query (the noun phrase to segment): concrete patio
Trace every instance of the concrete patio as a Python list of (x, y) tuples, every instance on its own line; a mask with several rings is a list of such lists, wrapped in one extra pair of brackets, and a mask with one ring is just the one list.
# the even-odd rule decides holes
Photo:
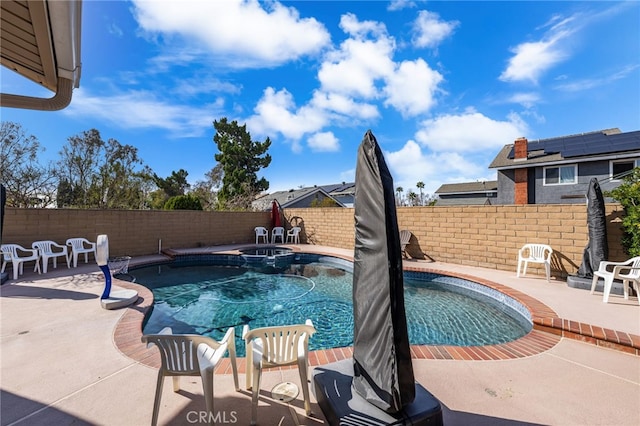
[[(404, 266), (416, 270), (434, 270), (475, 277), (519, 291), (545, 305), (567, 324), (566, 338), (557, 333), (555, 345), (534, 355), (499, 360), (417, 359), (413, 361), (416, 379), (442, 402), (445, 425), (636, 425), (640, 424), (640, 356), (628, 353), (638, 346), (640, 337), (640, 307), (635, 296), (627, 300), (613, 294), (608, 304), (603, 304), (601, 294), (590, 295), (589, 291), (571, 288), (561, 281), (546, 282), (542, 276), (532, 275), (515, 279), (515, 273), (435, 262), (406, 261)], [(76, 269), (59, 266), (45, 275), (34, 274), (28, 263), (19, 281), (11, 280), (0, 287), (1, 338), (0, 343), (1, 425), (145, 425), (150, 424), (156, 383), (157, 371), (123, 352), (116, 342), (115, 331), (127, 311), (134, 311), (140, 307), (109, 311), (102, 309), (98, 300), (103, 288), (103, 277), (96, 264), (82, 264)], [(270, 390), (281, 381), (299, 382), (298, 371), (292, 369), (266, 372), (262, 381), (258, 420), (261, 425), (325, 425), (323, 414), (312, 397), (312, 417), (305, 416), (301, 394), (289, 404), (270, 399)], [(174, 393), (170, 384), (165, 385), (160, 412), (160, 424), (185, 425), (199, 423), (199, 413), (205, 410), (200, 378), (182, 378), (182, 391)], [(218, 424), (248, 424), (251, 404), (249, 391), (235, 392), (231, 374), (216, 374), (214, 383), (215, 403)], [(630, 337), (631, 345), (610, 344), (596, 345), (597, 338), (583, 335), (572, 328), (572, 323), (592, 325)], [(296, 246), (306, 252), (318, 251), (348, 258), (353, 254), (346, 250), (315, 246)], [(137, 263), (145, 263), (160, 256), (133, 259)], [(227, 250), (231, 247), (198, 249), (204, 251)], [(242, 367), (239, 383), (245, 383)]]

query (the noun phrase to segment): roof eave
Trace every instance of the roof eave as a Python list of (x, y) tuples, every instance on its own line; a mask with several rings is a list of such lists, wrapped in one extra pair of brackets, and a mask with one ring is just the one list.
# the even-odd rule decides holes
[[(0, 106), (7, 107), (50, 111), (59, 110), (69, 105), (73, 89), (79, 87), (81, 72), (81, 24), (82, 0), (59, 1), (41, 0), (31, 0), (27, 2), (29, 21), (32, 27), (37, 53), (35, 57), (28, 43), (19, 41), (19, 37), (13, 37), (17, 42), (12, 44), (12, 55), (2, 53), (2, 65), (54, 92), (52, 98), (46, 98), (0, 93)], [(1, 8), (9, 10), (18, 4), (9, 0), (4, 0)], [(3, 38), (15, 36), (12, 32), (12, 27), (8, 26), (3, 31)], [(35, 67), (32, 62), (34, 58), (40, 61)], [(14, 16), (6, 11), (5, 16)], [(28, 22), (21, 18), (22, 23)]]

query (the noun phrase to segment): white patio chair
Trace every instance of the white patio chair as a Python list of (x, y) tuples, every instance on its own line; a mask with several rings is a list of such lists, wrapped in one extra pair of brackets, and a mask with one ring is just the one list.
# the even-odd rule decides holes
[(254, 229), (256, 237), (256, 244), (260, 244), (259, 243), (260, 238), (262, 238), (264, 243), (268, 243), (269, 235), (268, 230), (264, 227), (255, 227)]
[(298, 244), (300, 243), (299, 238), (299, 234), (302, 228), (298, 227), (294, 227), (287, 231), (286, 240), (287, 244), (288, 243), (290, 242), (294, 244)]
[(526, 244), (518, 251), (518, 258), (517, 277), (520, 277), (522, 263), (524, 266), (522, 273), (523, 277), (526, 273), (528, 263), (539, 263), (544, 264), (546, 274), (546, 278), (549, 283), (550, 279), (551, 256), (554, 250), (549, 245), (543, 244)]
[(407, 253), (406, 252), (406, 247), (409, 243), (411, 236), (411, 232), (407, 230), (401, 230), (400, 233), (401, 252), (403, 256), (404, 257), (408, 257)]
[(66, 240), (66, 245), (70, 247), (71, 251), (71, 256), (73, 260), (73, 268), (77, 267), (78, 254), (84, 254), (85, 263), (88, 263), (88, 254), (93, 253), (95, 259), (96, 251), (96, 243), (91, 242), (84, 238), (71, 238)]
[(276, 243), (277, 239), (279, 238), (281, 243), (284, 243), (285, 230), (284, 227), (274, 227), (272, 231), (271, 242), (272, 244)]
[(266, 327), (249, 330), (249, 326), (245, 325), (243, 331), (243, 338), (246, 344), (246, 389), (252, 389), (252, 399), (251, 424), (255, 426), (257, 419), (257, 409), (262, 369), (267, 368), (293, 365), (297, 364), (299, 371), (304, 400), (304, 406), (307, 416), (311, 413), (307, 376), (308, 364), (308, 338), (316, 332), (311, 320), (307, 319), (305, 324), (282, 326)]
[[(23, 274), (23, 267), (25, 262), (31, 261), (35, 261), (34, 273), (36, 271), (40, 274), (39, 257), (37, 250), (25, 248), (17, 244), (2, 244), (0, 248), (3, 260), (0, 272), (4, 272), (7, 263), (11, 262), (13, 270), (13, 279), (17, 281), (19, 274)], [(21, 253), (25, 253), (26, 255), (21, 256)]]
[(173, 377), (173, 391), (177, 393), (180, 389), (179, 376), (201, 376), (203, 389), (208, 415), (208, 421), (210, 425), (214, 425), (215, 414), (213, 401), (214, 385), (214, 369), (228, 350), (232, 367), (236, 391), (239, 391), (238, 375), (237, 370), (235, 344), (235, 327), (230, 327), (221, 341), (217, 341), (209, 337), (198, 335), (172, 334), (171, 328), (166, 327), (159, 334), (142, 336), (142, 343), (155, 344), (160, 351), (161, 363), (158, 374), (152, 420), (152, 425), (156, 425), (157, 423), (164, 378), (169, 375)]
[(57, 257), (65, 257), (68, 269), (70, 266), (70, 258), (67, 246), (58, 244), (50, 240), (44, 240), (42, 241), (37, 241), (32, 243), (32, 248), (37, 249), (39, 257), (42, 261), (42, 272), (47, 273), (49, 258), (53, 259), (53, 267), (57, 269)]
[(624, 298), (628, 300), (628, 288), (633, 286), (638, 296), (638, 302), (640, 305), (640, 256), (629, 259), (624, 262), (615, 262), (601, 261), (598, 270), (593, 272), (593, 279), (590, 293), (593, 294), (599, 278), (604, 278), (603, 299), (603, 303), (608, 303), (609, 297), (614, 279), (622, 280)]

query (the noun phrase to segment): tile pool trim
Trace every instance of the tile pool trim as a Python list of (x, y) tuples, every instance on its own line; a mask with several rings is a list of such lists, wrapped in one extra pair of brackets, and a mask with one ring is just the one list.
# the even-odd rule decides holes
[[(404, 264), (404, 272), (434, 273), (463, 279), (486, 286), (514, 299), (528, 309), (534, 328), (526, 335), (516, 340), (502, 344), (464, 347), (452, 346), (412, 345), (411, 350), (413, 359), (476, 360), (474, 361), (515, 359), (536, 355), (554, 347), (562, 337), (569, 338), (640, 356), (640, 336), (603, 328), (561, 318), (549, 307), (536, 299), (516, 290), (483, 278), (425, 267)], [(153, 304), (153, 293), (146, 287), (114, 278), (114, 285), (137, 290), (139, 294), (139, 301), (134, 305), (126, 309), (116, 326), (113, 335), (114, 344), (122, 354), (142, 364), (155, 368), (160, 366), (159, 353), (155, 347), (148, 348), (141, 341), (143, 320)], [(352, 357), (352, 347), (312, 351), (309, 356), (310, 366), (321, 365)], [(230, 374), (231, 370), (229, 361), (226, 357), (216, 368), (216, 373)], [(320, 253), (315, 253), (352, 262), (352, 258), (331, 253)], [(238, 366), (240, 373), (244, 373), (245, 369), (244, 359), (239, 359)], [(155, 264), (159, 262), (150, 262), (139, 266)], [(236, 255), (236, 250), (225, 254)], [(197, 251), (192, 255), (200, 255)]]

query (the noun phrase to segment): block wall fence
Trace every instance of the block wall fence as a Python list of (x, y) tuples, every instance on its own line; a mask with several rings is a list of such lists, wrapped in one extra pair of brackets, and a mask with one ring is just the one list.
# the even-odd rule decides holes
[[(399, 228), (411, 231), (413, 235), (407, 250), (412, 258), (504, 270), (515, 270), (517, 262), (517, 251), (524, 243), (545, 243), (553, 246), (552, 274), (560, 279), (576, 272), (581, 263), (584, 249), (588, 242), (588, 232), (586, 207), (581, 204), (554, 204), (550, 205), (535, 205), (399, 207), (397, 211)], [(136, 211), (55, 209), (28, 209), (6, 208), (2, 242), (20, 244), (28, 248), (34, 240), (50, 239), (62, 244), (68, 238), (81, 236), (94, 241), (99, 234), (108, 234), (111, 256), (127, 255), (138, 256), (157, 253), (160, 248), (184, 248), (231, 244), (255, 243), (254, 226), (271, 227), (270, 212)], [(302, 228), (300, 242), (349, 249), (354, 247), (354, 210), (346, 208), (308, 208), (304, 209), (284, 209), (287, 227), (297, 225)], [(607, 204), (606, 211), (609, 251), (609, 260), (618, 261), (627, 258), (621, 245), (623, 208), (618, 204)], [(531, 273), (543, 275), (541, 265), (530, 265)]]

